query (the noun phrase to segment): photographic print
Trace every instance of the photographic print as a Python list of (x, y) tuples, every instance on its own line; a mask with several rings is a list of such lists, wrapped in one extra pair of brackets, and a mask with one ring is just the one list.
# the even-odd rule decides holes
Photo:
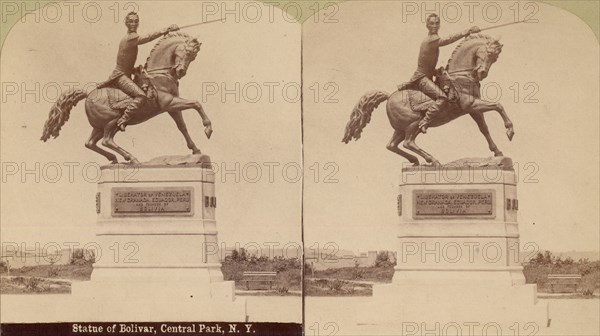
[(312, 1), (1, 1), (1, 96), (0, 329), (7, 335), (600, 335), (599, 128), (599, 6), (597, 1)]

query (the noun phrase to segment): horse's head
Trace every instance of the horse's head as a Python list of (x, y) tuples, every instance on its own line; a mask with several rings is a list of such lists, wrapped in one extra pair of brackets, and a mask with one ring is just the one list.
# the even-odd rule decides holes
[(456, 48), (448, 62), (448, 72), (457, 74), (462, 73), (478, 82), (484, 79), (488, 76), (491, 65), (496, 62), (503, 46), (498, 40), (486, 35), (480, 34), (472, 34), (464, 39)]
[(156, 43), (149, 56), (146, 63), (146, 68), (148, 72), (157, 74), (161, 73), (170, 76), (176, 81), (182, 78), (187, 72), (189, 65), (196, 57), (200, 49), (201, 44), (196, 38), (180, 32), (177, 32), (168, 34)]
[(490, 39), (486, 44), (481, 46), (477, 49), (476, 54), (475, 66), (473, 70), (473, 74), (474, 78), (480, 81), (486, 78), (489, 72), (490, 66), (496, 62), (502, 50), (502, 44), (496, 39)]
[(174, 65), (173, 70), (177, 79), (182, 78), (186, 73), (189, 65), (196, 57), (200, 49), (201, 43), (195, 38), (188, 38), (186, 41), (178, 46), (177, 47), (174, 54), (175, 56), (175, 61)]

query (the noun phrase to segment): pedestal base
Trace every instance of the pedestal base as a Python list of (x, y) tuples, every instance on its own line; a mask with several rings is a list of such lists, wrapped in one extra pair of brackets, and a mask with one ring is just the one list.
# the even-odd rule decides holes
[(224, 281), (221, 267), (215, 211), (217, 202), (214, 183), (214, 173), (205, 166), (210, 160), (207, 156), (193, 155), (184, 157), (162, 157), (140, 166), (128, 166), (114, 165), (102, 167), (96, 200), (97, 213), (95, 262), (90, 282), (73, 283), (72, 292), (73, 300), (82, 300), (89, 309), (79, 312), (78, 319), (84, 321), (228, 321), (243, 322), (247, 320), (245, 299), (235, 299), (234, 282)]
[(507, 335), (533, 334), (547, 325), (549, 320), (547, 304), (537, 303), (537, 285), (527, 285), (522, 271), (517, 214), (518, 210), (517, 179), (510, 158), (474, 159), (470, 158), (443, 167), (413, 167), (403, 169), (397, 202), (399, 221), (397, 233), (397, 264), (392, 284), (375, 286), (373, 290), (372, 310), (380, 313), (364, 318), (362, 324), (391, 324), (401, 335), (489, 335)]
[(135, 282), (121, 281), (117, 283), (109, 281), (95, 281), (72, 283), (72, 295), (75, 300), (86, 301), (83, 305), (91, 308), (77, 314), (81, 321), (130, 321), (134, 322), (149, 321), (214, 321), (243, 322), (248, 320), (246, 302), (245, 298), (234, 297), (234, 281), (228, 281), (213, 283), (194, 281), (151, 281)]
[(511, 329), (518, 335), (546, 327), (549, 322), (548, 303), (537, 303), (537, 286), (532, 284), (513, 286), (468, 283), (462, 284), (440, 284), (433, 286), (429, 284), (421, 285), (417, 284), (405, 285), (396, 284), (376, 285), (373, 289), (373, 297), (370, 309), (378, 312), (358, 322), (359, 325), (367, 325), (389, 326), (402, 335), (421, 335), (425, 334), (450, 335), (512, 334)]

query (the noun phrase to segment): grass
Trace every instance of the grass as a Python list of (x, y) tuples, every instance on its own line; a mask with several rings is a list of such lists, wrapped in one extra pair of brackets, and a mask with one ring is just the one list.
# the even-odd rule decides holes
[(305, 295), (310, 296), (372, 296), (372, 285), (337, 279), (308, 279), (305, 283)]
[[(380, 283), (390, 283), (394, 274), (394, 267), (390, 265), (378, 267), (351, 267), (311, 271), (307, 270), (304, 284), (305, 288), (305, 294), (309, 296), (372, 296), (372, 285), (367, 282)], [(92, 265), (87, 262), (67, 265), (41, 265), (11, 270), (11, 277), (5, 277), (7, 271), (0, 269), (0, 275), (3, 275), (0, 290), (1, 294), (46, 293), (70, 293), (70, 286), (68, 282), (57, 280), (61, 279), (81, 281), (90, 280)], [(253, 260), (228, 261), (224, 262), (221, 268), (226, 281), (235, 281), (237, 290), (246, 290), (246, 285), (242, 280), (244, 271), (273, 271), (278, 273), (270, 291), (266, 285), (251, 283), (251, 289), (264, 289), (247, 293), (247, 295), (267, 296), (284, 295), (297, 295), (302, 286), (300, 263), (297, 259), (281, 259), (271, 260), (257, 259)], [(539, 293), (549, 293), (549, 289), (546, 283), (548, 274), (563, 274), (567, 273), (582, 274), (582, 278), (577, 293), (573, 293), (573, 297), (581, 298), (594, 297), (593, 293), (600, 289), (600, 262), (588, 262), (565, 265), (549, 264), (526, 264), (523, 270), (527, 283), (537, 283)]]
[(88, 263), (89, 264), (77, 265), (72, 264), (66, 265), (46, 265), (28, 266), (17, 269), (12, 269), (10, 273), (11, 276), (21, 276), (45, 278), (57, 278), (82, 281), (90, 280), (92, 269), (92, 265)]
[(92, 264), (87, 263), (83, 264), (55, 265), (43, 265), (29, 266), (11, 270), (10, 277), (5, 269), (0, 274), (0, 294), (66, 294), (70, 293), (71, 285), (69, 280), (82, 281), (90, 280), (92, 269)]
[(351, 267), (332, 269), (320, 270), (314, 272), (314, 278), (323, 278), (345, 280), (367, 281), (376, 282), (387, 283), (391, 282), (394, 272), (393, 266), (383, 267), (378, 267), (373, 266), (369, 267)]
[(0, 279), (0, 293), (3, 294), (66, 294), (70, 293), (70, 283), (65, 281), (46, 279), (35, 277), (25, 277), (21, 276), (9, 277), (2, 276)]

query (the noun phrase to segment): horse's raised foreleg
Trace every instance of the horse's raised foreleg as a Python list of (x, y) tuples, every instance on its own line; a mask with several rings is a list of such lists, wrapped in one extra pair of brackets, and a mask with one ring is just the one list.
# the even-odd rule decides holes
[(506, 113), (502, 105), (499, 103), (488, 102), (480, 99), (474, 99), (470, 107), (465, 110), (472, 115), (477, 114), (481, 114), (488, 111), (497, 111), (503, 120), (506, 131), (507, 136), (511, 141), (515, 133), (512, 122)]
[(212, 132), (212, 126), (211, 122), (208, 117), (204, 111), (202, 105), (198, 101), (194, 101), (185, 99), (178, 97), (173, 97), (173, 98), (168, 105), (163, 108), (170, 113), (187, 109), (195, 109), (199, 114), (202, 120), (205, 127), (205, 133), (209, 139)]
[(395, 131), (390, 141), (386, 147), (389, 150), (397, 154), (402, 156), (408, 160), (415, 165), (419, 165), (418, 158), (398, 148), (398, 145), (404, 140), (405, 136), (405, 132), (403, 131), (395, 130)]
[(403, 144), (404, 147), (411, 150), (421, 156), (425, 159), (427, 163), (429, 163), (440, 166), (440, 162), (431, 155), (416, 145), (415, 140), (418, 135), (420, 131), (418, 127), (418, 119), (409, 125), (405, 130), (406, 134), (406, 138)]
[(104, 156), (113, 163), (118, 163), (117, 158), (114, 154), (107, 151), (97, 146), (97, 142), (102, 138), (103, 134), (103, 130), (100, 128), (96, 128), (94, 127), (91, 134), (89, 138), (85, 144), (85, 147), (98, 153)]
[(474, 119), (478, 126), (480, 131), (485, 137), (488, 143), (490, 151), (494, 152), (495, 157), (496, 156), (503, 156), (503, 153), (499, 150), (497, 146), (494, 142), (489, 132), (489, 130), (483, 114), (479, 113), (472, 113), (471, 116)]
[(141, 163), (131, 154), (116, 144), (113, 139), (118, 129), (117, 124), (117, 118), (107, 123), (104, 128), (104, 136), (102, 142), (103, 145), (113, 150), (119, 154), (124, 157), (125, 160), (135, 164)]
[(177, 110), (175, 111), (169, 111), (170, 116), (172, 117), (176, 124), (179, 130), (185, 138), (188, 148), (192, 150), (193, 154), (201, 154), (201, 151), (197, 148), (195, 144), (191, 138), (187, 129), (187, 127), (182, 115), (181, 110)]

